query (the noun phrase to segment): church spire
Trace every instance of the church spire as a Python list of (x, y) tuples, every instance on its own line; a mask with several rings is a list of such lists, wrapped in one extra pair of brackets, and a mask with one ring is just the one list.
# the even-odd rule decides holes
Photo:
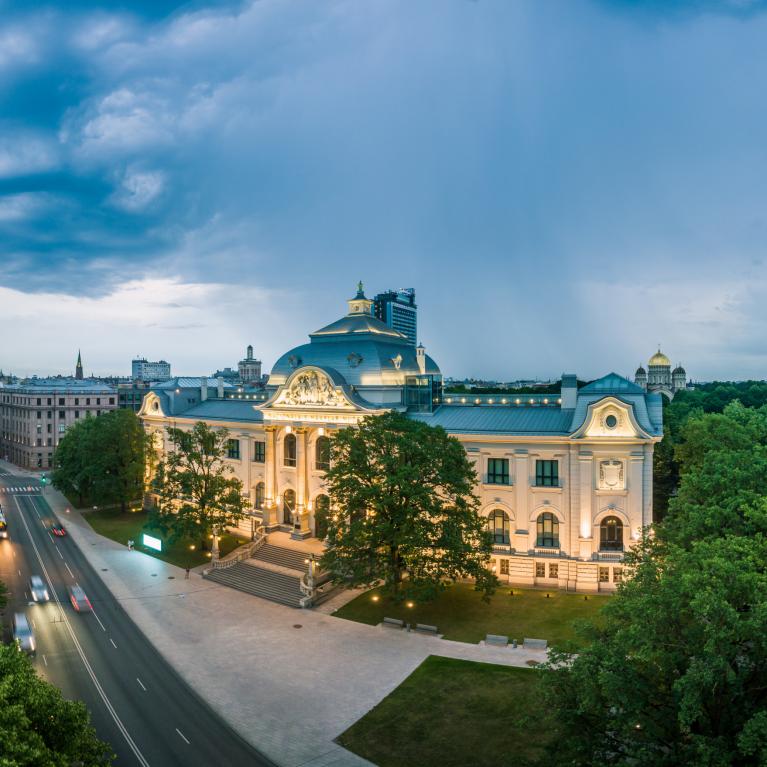
[(76, 365), (75, 376), (77, 380), (83, 380), (83, 369), (80, 350), (78, 348), (78, 356)]

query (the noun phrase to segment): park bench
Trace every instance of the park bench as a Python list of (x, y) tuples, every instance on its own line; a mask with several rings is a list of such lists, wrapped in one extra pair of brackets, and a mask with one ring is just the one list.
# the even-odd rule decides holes
[(416, 623), (415, 628), (415, 632), (436, 636), (438, 636), (438, 631), (437, 627), (432, 625)]
[(394, 618), (384, 617), (384, 618), (381, 624), (384, 627), (402, 629), (404, 628), (404, 621), (399, 619)]
[(529, 649), (547, 649), (547, 640), (539, 639), (524, 638), (523, 643), (524, 648)]
[(485, 645), (505, 647), (509, 645), (509, 640), (508, 636), (487, 634), (485, 640)]

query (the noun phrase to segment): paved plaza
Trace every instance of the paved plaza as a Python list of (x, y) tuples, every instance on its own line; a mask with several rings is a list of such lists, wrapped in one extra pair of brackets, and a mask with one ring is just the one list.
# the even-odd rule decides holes
[(544, 660), (545, 651), (483, 647), (375, 627), (335, 618), (322, 611), (303, 611), (278, 605), (204, 580), (196, 571), (186, 581), (184, 570), (127, 548), (93, 532), (77, 511), (66, 511), (68, 503), (57, 491), (48, 488), (44, 495), (110, 590), (162, 654), (201, 696), (219, 711), (242, 736), (284, 767), (349, 767), (368, 763), (335, 744), (333, 740), (402, 682), (429, 655), (522, 666), (529, 660)]

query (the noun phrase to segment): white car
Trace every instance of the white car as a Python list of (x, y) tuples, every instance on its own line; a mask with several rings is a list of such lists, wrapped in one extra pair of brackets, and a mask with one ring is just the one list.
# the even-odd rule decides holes
[(33, 655), (36, 653), (36, 642), (32, 630), (24, 613), (15, 613), (13, 620), (13, 637), (20, 651)]
[(34, 575), (30, 578), (29, 585), (30, 591), (33, 601), (38, 602), (47, 602), (50, 598), (48, 590), (40, 575)]

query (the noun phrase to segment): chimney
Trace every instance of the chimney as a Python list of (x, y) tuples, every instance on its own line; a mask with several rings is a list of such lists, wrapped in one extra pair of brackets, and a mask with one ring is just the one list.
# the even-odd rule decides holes
[(425, 349), (423, 345), (419, 344), (416, 349), (416, 357), (419, 370), (420, 374), (425, 374), (426, 370), (426, 360)]
[(576, 406), (577, 392), (577, 376), (574, 374), (563, 374), (561, 381), (561, 409), (574, 409)]
[(207, 376), (200, 379), (201, 391), (200, 397), (202, 401), (206, 401), (208, 397), (208, 381)]
[(223, 399), (224, 395), (224, 381), (223, 376), (217, 376), (217, 395), (219, 399)]

